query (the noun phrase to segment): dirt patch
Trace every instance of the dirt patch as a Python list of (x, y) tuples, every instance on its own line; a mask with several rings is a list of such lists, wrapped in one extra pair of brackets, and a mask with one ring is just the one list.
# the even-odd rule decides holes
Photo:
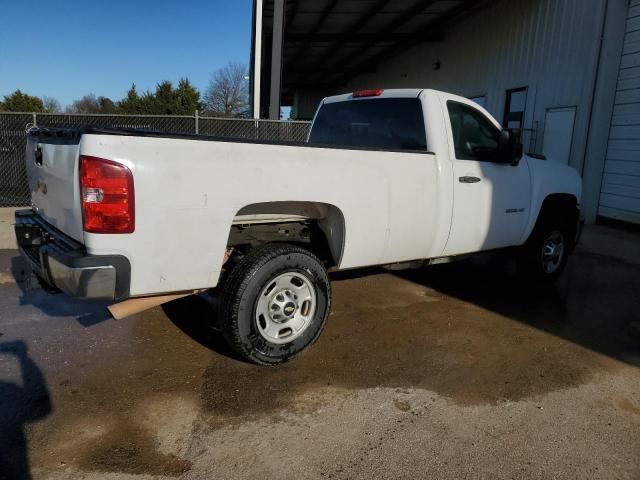
[(172, 476), (179, 476), (190, 470), (191, 462), (171, 454), (160, 453), (157, 449), (157, 443), (149, 432), (139, 427), (128, 425), (123, 422), (91, 446), (86, 447), (85, 453), (80, 459), (77, 464), (82, 470), (93, 471)]
[(55, 414), (43, 422), (31, 425), (32, 464), (42, 466), (58, 466), (61, 462), (88, 471), (123, 473), (147, 473), (158, 475), (180, 476), (190, 468), (190, 463), (182, 459), (182, 449), (191, 434), (193, 420), (198, 413), (199, 389), (200, 381), (211, 352), (192, 340), (164, 317), (159, 308), (138, 317), (119, 321), (111, 320), (92, 329), (103, 328), (97, 337), (88, 329), (89, 338), (76, 338), (72, 353), (65, 355), (65, 362), (56, 362), (56, 369), (49, 378), (49, 386), (53, 392)]
[(15, 279), (13, 275), (8, 273), (2, 272), (0, 272), (0, 285), (9, 284), (15, 283)]
[(623, 398), (625, 399), (620, 399), (617, 403), (618, 407), (627, 412), (631, 413), (635, 415), (640, 416), (640, 404), (634, 402), (627, 398)]
[(409, 402), (403, 400), (395, 399), (393, 403), (395, 407), (396, 408), (401, 411), (406, 412), (410, 410), (411, 406)]

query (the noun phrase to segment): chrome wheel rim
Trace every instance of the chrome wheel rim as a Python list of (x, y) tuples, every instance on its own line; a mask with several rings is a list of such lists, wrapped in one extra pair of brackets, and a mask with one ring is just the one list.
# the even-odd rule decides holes
[(542, 254), (542, 267), (545, 273), (552, 274), (557, 271), (563, 259), (565, 249), (564, 236), (561, 231), (555, 230), (543, 241)]
[(255, 318), (257, 329), (264, 338), (273, 344), (283, 344), (291, 342), (304, 333), (311, 323), (316, 311), (317, 306), (315, 289), (311, 281), (305, 274), (297, 272), (288, 272), (279, 275), (268, 281), (262, 290), (257, 300)]

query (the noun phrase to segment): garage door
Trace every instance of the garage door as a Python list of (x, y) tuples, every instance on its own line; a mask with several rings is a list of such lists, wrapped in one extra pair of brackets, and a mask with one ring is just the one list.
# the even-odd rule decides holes
[(599, 214), (603, 216), (640, 224), (640, 0), (631, 0), (626, 23), (625, 38), (618, 79), (616, 95), (600, 197)]

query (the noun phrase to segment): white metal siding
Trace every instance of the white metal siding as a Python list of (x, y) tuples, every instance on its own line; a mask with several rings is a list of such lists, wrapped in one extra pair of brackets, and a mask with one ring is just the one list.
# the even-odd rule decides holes
[[(461, 22), (447, 33), (443, 42), (422, 44), (404, 52), (380, 67), (376, 73), (360, 75), (350, 82), (348, 89), (414, 87), (441, 89), (467, 97), (486, 95), (486, 107), (498, 120), (502, 121), (507, 88), (528, 87), (524, 126), (527, 130), (523, 138), (526, 151), (542, 152), (545, 115), (548, 109), (564, 107), (576, 107), (576, 115), (570, 162), (580, 173), (584, 156), (606, 1), (602, 0), (505, 0), (487, 8)], [(437, 71), (432, 64), (440, 62), (441, 68)]]
[(640, 0), (631, 0), (629, 5), (624, 44), (620, 66), (613, 113), (601, 189), (598, 213), (603, 216), (631, 222), (640, 223)]

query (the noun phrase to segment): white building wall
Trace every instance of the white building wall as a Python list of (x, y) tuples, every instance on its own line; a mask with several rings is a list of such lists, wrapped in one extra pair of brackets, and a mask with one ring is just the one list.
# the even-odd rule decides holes
[(636, 223), (640, 223), (640, 0), (631, 0), (628, 10), (622, 55), (620, 65), (604, 167), (598, 213), (603, 216)]
[[(606, 0), (505, 0), (463, 21), (447, 32), (443, 42), (422, 44), (402, 53), (379, 68), (377, 72), (358, 76), (351, 81), (345, 91), (367, 88), (386, 88), (409, 87), (440, 89), (468, 97), (486, 95), (486, 107), (502, 122), (507, 89), (528, 87), (523, 136), (526, 151), (542, 152), (545, 114), (547, 110), (560, 107), (576, 107), (576, 115), (569, 163), (581, 173), (583, 163), (606, 7)], [(440, 61), (440, 69), (436, 70), (433, 65)]]

